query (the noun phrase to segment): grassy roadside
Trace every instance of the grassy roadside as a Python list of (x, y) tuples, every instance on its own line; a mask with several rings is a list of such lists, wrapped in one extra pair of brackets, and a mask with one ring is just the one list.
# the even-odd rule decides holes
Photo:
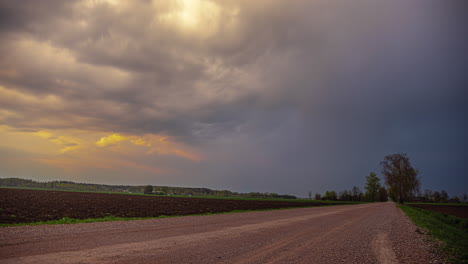
[[(25, 223), (7, 224), (0, 223), (0, 228), (5, 227), (23, 226), (36, 225), (47, 225), (68, 224), (91, 223), (99, 222), (116, 221), (144, 220), (150, 219), (169, 218), (181, 217), (190, 216), (200, 216), (215, 215), (224, 214), (239, 213), (250, 212), (265, 211), (284, 210), (291, 209), (308, 208), (317, 207), (319, 206), (306, 206), (302, 207), (295, 207), (281, 208), (269, 209), (247, 210), (238, 210), (226, 212), (212, 213), (197, 214), (185, 215), (164, 215), (156, 217), (135, 217), (129, 218), (121, 217), (109, 216), (102, 218), (91, 218), (83, 219), (69, 218), (67, 217), (57, 220)], [(319, 207), (327, 206), (337, 206), (334, 204), (328, 204)]]
[(461, 218), (445, 214), (408, 206), (404, 205), (398, 205), (417, 226), (427, 230), (429, 235), (440, 240), (444, 243), (443, 249), (452, 259), (453, 263), (468, 263), (468, 219)]
[(468, 206), (468, 203), (430, 203), (416, 202), (413, 202), (409, 203), (406, 204), (410, 205), (414, 205), (412, 204), (417, 205), (451, 205), (464, 206)]

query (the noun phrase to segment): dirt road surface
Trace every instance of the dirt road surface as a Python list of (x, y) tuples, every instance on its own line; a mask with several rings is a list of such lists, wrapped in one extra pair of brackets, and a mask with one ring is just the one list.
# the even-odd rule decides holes
[(390, 203), (383, 203), (255, 212), (202, 216), (194, 216), (145, 220), (66, 225), (49, 225), (0, 228), (0, 263), (187, 263), (439, 263), (437, 257), (431, 253), (431, 247), (424, 241), (424, 237), (416, 231), (415, 227), (394, 204)]

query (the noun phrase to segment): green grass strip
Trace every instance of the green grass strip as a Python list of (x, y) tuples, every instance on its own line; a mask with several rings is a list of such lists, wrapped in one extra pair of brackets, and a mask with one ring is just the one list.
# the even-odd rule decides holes
[(433, 203), (417, 202), (411, 202), (406, 204), (411, 205), (451, 205), (464, 206), (468, 206), (468, 203)]
[(445, 214), (404, 205), (398, 205), (417, 226), (427, 230), (429, 235), (444, 242), (443, 250), (450, 256), (453, 263), (468, 263), (468, 219), (461, 218)]
[(67, 224), (87, 223), (100, 222), (113, 221), (117, 221), (138, 220), (150, 219), (153, 217), (137, 218), (127, 218), (123, 217), (105, 216), (107, 217), (99, 218), (92, 218), (82, 219), (70, 218), (66, 217), (61, 219), (55, 220), (46, 221), (38, 222), (23, 223), (9, 224), (3, 224), (5, 223), (0, 224), (0, 227), (24, 226), (27, 225), (46, 225)]

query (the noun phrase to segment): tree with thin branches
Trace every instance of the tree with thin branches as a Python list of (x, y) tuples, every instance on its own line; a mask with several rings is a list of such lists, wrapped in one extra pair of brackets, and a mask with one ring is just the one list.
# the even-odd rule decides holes
[(387, 155), (381, 163), (382, 169), (382, 173), (385, 178), (385, 183), (389, 188), (390, 196), (398, 202), (403, 204), (405, 202), (409, 201), (415, 194), (419, 192), (420, 184), (420, 180), (417, 176), (418, 174), (418, 170), (412, 167), (409, 158), (406, 154), (401, 153), (397, 154)]

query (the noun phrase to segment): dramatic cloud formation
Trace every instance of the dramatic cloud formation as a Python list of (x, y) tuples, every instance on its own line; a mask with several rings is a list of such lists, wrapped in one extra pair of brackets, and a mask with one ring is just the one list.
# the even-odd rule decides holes
[(423, 188), (446, 189), (453, 195), (466, 191), (466, 136), (468, 45), (465, 29), (464, 3), (428, 1), (287, 1), (137, 0), (21, 1), (0, 1), (0, 138), (0, 177), (22, 177), (40, 179), (66, 179), (80, 181), (122, 184), (151, 184), (224, 188), (240, 191), (264, 191), (305, 195), (307, 191), (337, 190), (363, 185), (365, 174), (379, 170), (378, 164), (387, 153), (406, 152), (421, 172)]

